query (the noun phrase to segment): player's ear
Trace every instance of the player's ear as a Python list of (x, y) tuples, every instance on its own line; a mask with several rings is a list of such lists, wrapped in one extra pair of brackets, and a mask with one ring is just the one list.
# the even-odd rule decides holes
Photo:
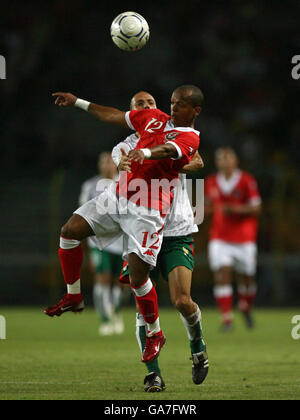
[(194, 109), (195, 113), (195, 117), (199, 116), (200, 112), (201, 114), (202, 108), (200, 106), (196, 106)]

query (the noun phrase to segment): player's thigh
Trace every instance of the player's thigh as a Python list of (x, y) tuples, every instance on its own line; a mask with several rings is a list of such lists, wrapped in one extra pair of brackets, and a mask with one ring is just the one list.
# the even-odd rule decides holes
[(104, 273), (97, 273), (95, 276), (95, 283), (103, 285), (111, 285), (111, 274), (107, 272), (102, 272)]
[(248, 244), (237, 245), (235, 268), (238, 273), (249, 278), (249, 280), (254, 277), (256, 273), (257, 263), (257, 247), (255, 243), (246, 243)]
[(169, 280), (169, 274), (177, 267), (181, 266), (186, 268), (193, 272), (194, 266), (194, 240), (191, 234), (186, 236), (172, 237), (164, 237), (163, 242), (159, 256), (158, 260), (161, 273), (165, 280)]
[(94, 240), (100, 249), (103, 249), (119, 238), (122, 234), (122, 232), (119, 221), (118, 215), (114, 214), (114, 212), (109, 213), (104, 205), (106, 201), (108, 193), (106, 191), (94, 199), (89, 201), (79, 208), (74, 212), (74, 216), (79, 216), (85, 220), (92, 230), (94, 236), (95, 234)]
[[(120, 217), (120, 221), (121, 227), (124, 232), (124, 249), (123, 258), (129, 261), (128, 256), (130, 254), (134, 254), (147, 264), (155, 267), (157, 262), (157, 258), (162, 245), (164, 220), (158, 210), (150, 210), (141, 206), (137, 206), (129, 202), (128, 207), (127, 214)], [(131, 273), (132, 275), (132, 269), (130, 266)]]
[(139, 287), (143, 284), (148, 280), (149, 276), (150, 267), (148, 263), (141, 259), (139, 255), (138, 256), (135, 252), (131, 252), (128, 256), (128, 261), (130, 272), (130, 282), (133, 287)]
[(62, 227), (61, 232), (61, 236), (65, 237), (63, 238), (74, 239), (80, 241), (81, 241), (89, 237), (94, 235), (94, 231), (90, 225), (82, 216), (77, 214), (73, 214), (66, 224)]
[(103, 268), (105, 267), (106, 261), (105, 263), (106, 258), (105, 251), (102, 251), (95, 247), (91, 247), (90, 250), (89, 254), (90, 258), (90, 262), (92, 266), (94, 273), (101, 273), (105, 270)]
[(224, 266), (218, 269), (219, 270), (214, 271), (214, 281), (216, 285), (228, 285), (232, 283), (233, 279), (233, 268), (230, 266)]
[(109, 255), (106, 251), (102, 251), (97, 248), (91, 248), (90, 251), (90, 260), (94, 271), (95, 277), (95, 281), (96, 283), (108, 285), (111, 284), (111, 263), (110, 265)]
[(118, 254), (110, 253), (110, 257), (111, 271), (112, 275), (114, 278), (118, 278), (120, 275), (121, 269), (122, 271), (123, 261), (122, 256)]
[(208, 251), (209, 263), (210, 267), (214, 274), (214, 279), (215, 283), (220, 284), (229, 284), (232, 280), (232, 269), (234, 265), (234, 250), (231, 245), (223, 241), (217, 240), (213, 240), (209, 242)]

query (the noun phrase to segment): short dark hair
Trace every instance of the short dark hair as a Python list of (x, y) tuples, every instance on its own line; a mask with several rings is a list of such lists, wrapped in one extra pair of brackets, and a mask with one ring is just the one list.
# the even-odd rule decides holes
[(193, 107), (194, 107), (198, 106), (202, 108), (204, 103), (204, 97), (203, 93), (200, 88), (194, 85), (183, 85), (176, 88), (174, 92), (179, 91), (183, 91), (188, 92), (187, 99), (189, 99)]

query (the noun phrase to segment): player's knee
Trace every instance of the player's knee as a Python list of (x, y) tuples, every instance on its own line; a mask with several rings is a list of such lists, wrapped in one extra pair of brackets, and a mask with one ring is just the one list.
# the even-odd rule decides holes
[(178, 311), (181, 312), (186, 312), (190, 307), (192, 303), (191, 297), (187, 295), (179, 295), (173, 300), (173, 304)]
[(70, 239), (77, 239), (76, 236), (76, 231), (68, 224), (70, 223), (66, 223), (61, 229), (61, 236)]
[(94, 233), (89, 225), (84, 218), (76, 214), (69, 219), (69, 221), (62, 227), (61, 232), (61, 236), (71, 239), (74, 239), (80, 241), (90, 236), (94, 235)]
[(62, 227), (61, 232), (61, 236), (71, 239), (81, 240), (80, 236), (80, 230), (78, 224), (74, 223), (73, 223), (69, 221)]

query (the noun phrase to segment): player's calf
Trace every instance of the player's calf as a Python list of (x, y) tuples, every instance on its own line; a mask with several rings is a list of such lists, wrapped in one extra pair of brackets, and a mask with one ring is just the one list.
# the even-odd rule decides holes
[(65, 282), (67, 286), (67, 293), (60, 302), (53, 306), (46, 309), (45, 314), (51, 317), (56, 316), (60, 316), (65, 312), (71, 311), (75, 313), (83, 311), (84, 307), (83, 298), (81, 294), (81, 287), (80, 280), (81, 268), (83, 260), (83, 253), (81, 244), (79, 239), (89, 236), (91, 229), (85, 220), (80, 216), (74, 215), (62, 229), (62, 233), (67, 236), (61, 236), (60, 241), (59, 256)]

